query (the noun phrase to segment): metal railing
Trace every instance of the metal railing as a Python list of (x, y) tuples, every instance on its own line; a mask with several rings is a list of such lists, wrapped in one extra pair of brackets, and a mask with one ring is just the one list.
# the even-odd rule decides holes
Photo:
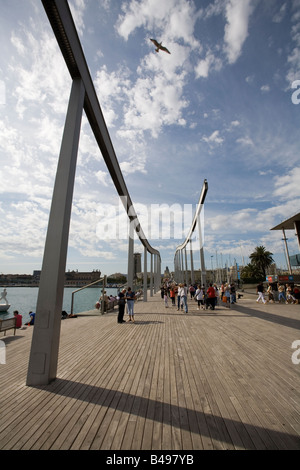
[[(76, 290), (72, 292), (71, 301), (71, 315), (73, 315), (74, 305), (74, 296), (76, 293), (85, 289), (100, 282), (103, 282), (102, 293), (102, 298), (104, 298), (104, 290), (106, 286), (106, 282), (107, 278), (105, 275), (104, 277), (97, 280)], [(102, 302), (101, 305), (101, 312), (103, 315), (104, 311), (104, 302)]]
[[(140, 288), (140, 294), (137, 299), (138, 300), (140, 300), (144, 295), (144, 290), (141, 285)], [(118, 287), (118, 292), (119, 292), (123, 289), (128, 287), (128, 282), (127, 282), (122, 285)], [(134, 291), (136, 287), (140, 287), (139, 286), (135, 281), (132, 286), (132, 288)], [(148, 289), (148, 286), (147, 287)]]

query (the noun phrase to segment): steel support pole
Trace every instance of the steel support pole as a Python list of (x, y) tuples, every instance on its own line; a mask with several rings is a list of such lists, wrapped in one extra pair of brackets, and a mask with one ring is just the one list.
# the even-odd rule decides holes
[(146, 302), (147, 300), (147, 249), (148, 248), (144, 247), (144, 267), (143, 284), (143, 291), (144, 289), (143, 296), (143, 301)]
[(184, 263), (183, 250), (181, 250), (181, 281), (183, 284), (185, 279), (184, 268)]
[(85, 90), (81, 79), (74, 79), (72, 86), (59, 158), (46, 239), (37, 303), (35, 323), (33, 333), (27, 378), (27, 385), (46, 385), (56, 378), (60, 334), (61, 316), (63, 300), (65, 273), (73, 192), (80, 132)]
[(174, 279), (177, 283), (178, 279), (178, 267), (177, 269), (178, 263), (178, 256), (177, 252), (175, 252), (174, 261)]
[(161, 259), (159, 255), (157, 255), (158, 261), (158, 285), (157, 292), (160, 288), (162, 280), (161, 271)]
[(183, 255), (182, 248), (179, 252), (180, 256), (179, 258), (180, 266), (180, 282), (181, 284), (184, 280), (183, 269)]
[(156, 253), (155, 258), (155, 292), (157, 292), (160, 288), (161, 284), (160, 267), (160, 262), (159, 257)]
[(199, 213), (198, 219), (199, 239), (200, 252), (200, 256), (201, 276), (201, 284), (206, 287), (206, 273), (204, 256), (204, 252), (202, 234), (202, 229), (200, 219), (200, 215)]
[(294, 224), (295, 232), (297, 239), (299, 248), (300, 250), (300, 221), (295, 221)]
[(188, 287), (188, 267), (187, 256), (186, 247), (184, 248), (185, 264), (185, 282)]
[(133, 288), (133, 284), (134, 258), (134, 221), (129, 219), (130, 223), (129, 224), (129, 231), (128, 252), (128, 269), (127, 286)]
[(158, 281), (158, 258), (156, 254), (154, 256), (154, 293), (158, 292), (157, 291)]
[(287, 243), (287, 239), (285, 234), (285, 230), (283, 229), (282, 228), (283, 236), (283, 240), (285, 245), (287, 261), (289, 273), (292, 274), (292, 270), (290, 262), (289, 252)]
[(150, 264), (151, 262), (150, 271), (150, 296), (153, 297), (153, 255), (151, 252)]
[(190, 252), (191, 268), (191, 284), (194, 285), (195, 283), (194, 268), (193, 257), (192, 240), (191, 238), (190, 240)]
[(154, 254), (153, 257), (153, 291), (154, 295), (156, 291), (156, 285), (157, 281), (156, 274), (156, 254)]

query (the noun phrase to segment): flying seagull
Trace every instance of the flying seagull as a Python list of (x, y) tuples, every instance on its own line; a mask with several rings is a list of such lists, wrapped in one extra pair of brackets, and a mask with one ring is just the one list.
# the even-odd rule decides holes
[(150, 39), (156, 47), (156, 52), (160, 52), (158, 51), (161, 50), (167, 52), (169, 54), (171, 54), (169, 50), (166, 47), (162, 46), (162, 43), (158, 43), (155, 39), (151, 39), (150, 37)]

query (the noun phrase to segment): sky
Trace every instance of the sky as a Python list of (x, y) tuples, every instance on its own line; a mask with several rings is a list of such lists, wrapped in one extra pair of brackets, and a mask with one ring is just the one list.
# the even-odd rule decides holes
[[(69, 3), (110, 136), (129, 192), (143, 229), (152, 247), (160, 251), (163, 271), (167, 265), (172, 271), (176, 247), (183, 242), (198, 202), (204, 179), (208, 181), (208, 190), (202, 214), (206, 268), (247, 263), (256, 246), (262, 245), (271, 252), (278, 267), (287, 268), (281, 231), (271, 231), (272, 227), (299, 212), (300, 204), (300, 0), (70, 0)], [(0, 273), (28, 273), (41, 269), (51, 201), (71, 84), (70, 76), (40, 0), (0, 0), (1, 57), (0, 62)], [(86, 117), (83, 112), (73, 199), (66, 270), (90, 271), (97, 269), (103, 274), (126, 273), (128, 246), (126, 216)], [(294, 231), (286, 231), (290, 255), (298, 253), (299, 248)], [(150, 38), (155, 38), (169, 49), (170, 53), (156, 52)], [(199, 252), (193, 245), (195, 270), (200, 268)], [(176, 213), (177, 230), (171, 229), (170, 214)], [(135, 252), (144, 252), (140, 241), (135, 239)]]

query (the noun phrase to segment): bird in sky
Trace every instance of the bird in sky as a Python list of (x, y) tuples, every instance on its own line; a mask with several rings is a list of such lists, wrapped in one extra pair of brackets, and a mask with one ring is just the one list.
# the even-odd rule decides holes
[(167, 52), (169, 54), (171, 54), (169, 50), (166, 47), (162, 46), (162, 42), (158, 43), (156, 39), (151, 39), (150, 37), (150, 39), (156, 47), (156, 52), (160, 52), (158, 51), (161, 50)]

